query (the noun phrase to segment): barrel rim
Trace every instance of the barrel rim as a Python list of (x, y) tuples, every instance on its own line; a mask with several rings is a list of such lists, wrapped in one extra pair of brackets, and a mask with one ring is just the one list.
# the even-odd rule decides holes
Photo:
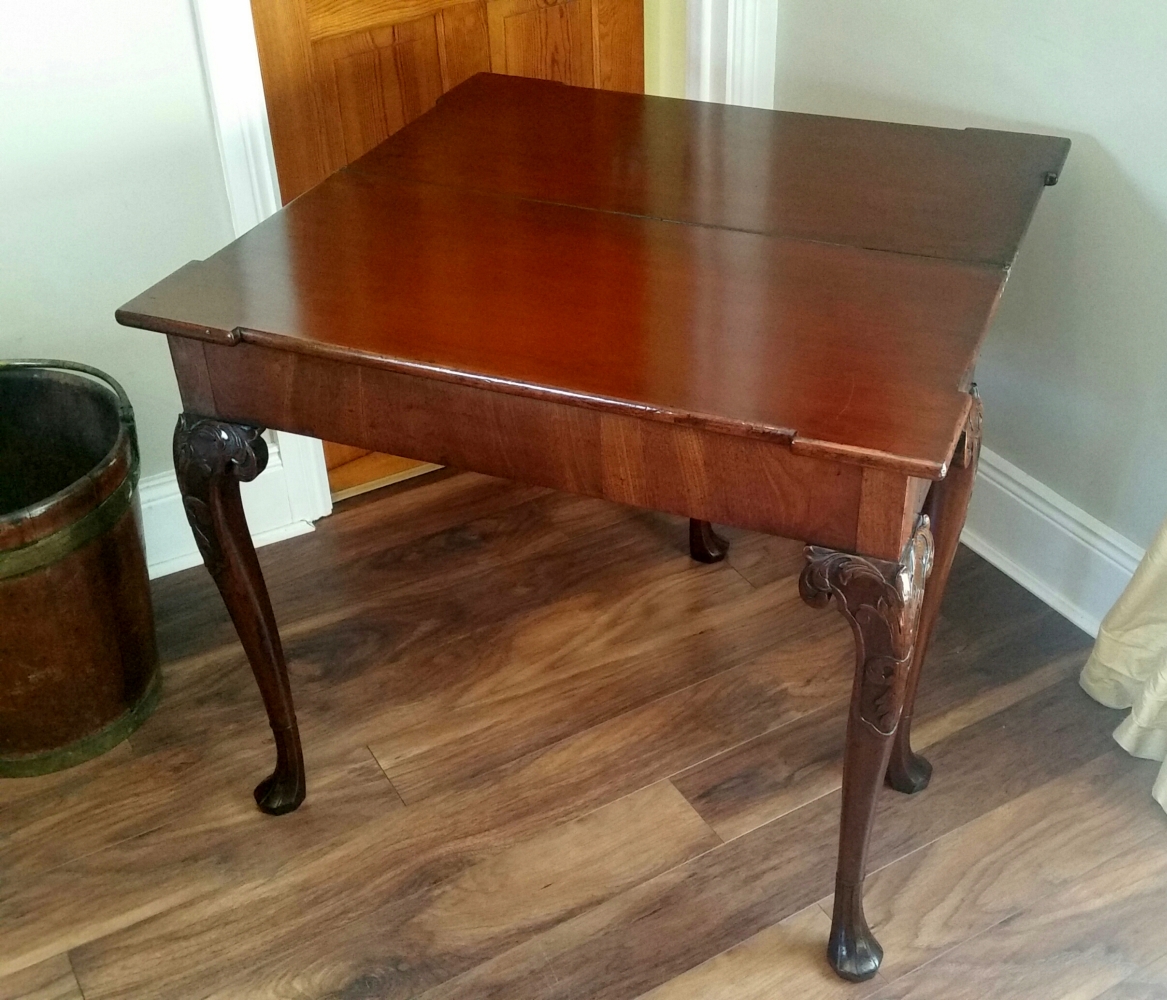
[[(62, 372), (85, 375), (103, 384), (115, 397), (119, 426), (118, 434), (108, 452), (86, 473), (56, 492), (34, 503), (0, 515), (0, 543), (9, 531), (17, 536), (18, 544), (10, 549), (0, 544), (0, 558), (69, 531), (75, 523), (91, 514), (118, 492), (126, 479), (131, 482), (130, 491), (136, 490), (140, 469), (140, 461), (133, 410), (128, 397), (119, 382), (100, 370), (81, 363), (47, 359), (0, 359), (0, 373), (9, 370), (31, 370), (49, 376)], [(54, 524), (53, 513), (70, 505), (77, 506), (76, 516), (59, 525)], [(45, 521), (44, 531), (33, 529), (22, 536), (17, 526), (34, 521)], [(111, 474), (123, 461), (127, 466), (124, 475)]]

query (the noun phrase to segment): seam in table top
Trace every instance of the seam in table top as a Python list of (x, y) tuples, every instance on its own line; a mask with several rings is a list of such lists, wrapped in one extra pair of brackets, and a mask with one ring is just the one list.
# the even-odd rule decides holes
[[(1000, 270), (1007, 277), (1016, 259), (1017, 250), (1008, 262), (977, 258), (953, 257), (807, 237), (736, 226), (673, 218), (645, 213), (586, 205), (546, 198), (539, 198), (513, 192), (401, 175), (393, 171), (389, 176), (396, 181), (480, 195), (486, 195), (517, 202), (571, 209), (603, 215), (610, 215), (689, 227), (739, 233), (770, 239), (776, 239), (821, 246), (858, 250)], [(335, 173), (348, 174), (360, 180), (375, 181), (378, 174), (369, 170), (355, 168), (359, 160), (340, 169)]]

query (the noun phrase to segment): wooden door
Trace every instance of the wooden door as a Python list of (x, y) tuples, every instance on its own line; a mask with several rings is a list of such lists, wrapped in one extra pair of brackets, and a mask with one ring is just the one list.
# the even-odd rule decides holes
[[(433, 106), (440, 95), (475, 73), (487, 71), (554, 80), (580, 86), (643, 92), (643, 0), (265, 0), (251, 1), (281, 196), (286, 203), (355, 159)], [(326, 443), (325, 448), (333, 494), (358, 492), (361, 486), (399, 479), (434, 467)]]

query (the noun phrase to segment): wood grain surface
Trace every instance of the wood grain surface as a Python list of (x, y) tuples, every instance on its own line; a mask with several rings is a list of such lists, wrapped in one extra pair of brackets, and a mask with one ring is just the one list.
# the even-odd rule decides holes
[(0, 997), (105, 998), (618, 998), (759, 1000), (796, 987), (798, 997), (1063, 997), (1138, 1000), (1162, 995), (1167, 947), (1163, 907), (1165, 819), (1146, 793), (1154, 766), (1116, 751), (1109, 735), (1119, 715), (1087, 700), (1074, 679), (1089, 640), (968, 551), (958, 554), (917, 705), (917, 732), (936, 768), (930, 788), (914, 797), (883, 795), (875, 829), (866, 908), (889, 956), (878, 978), (860, 988), (838, 981), (823, 959), (838, 821), (838, 760), (851, 637), (841, 617), (817, 614), (798, 600), (796, 545), (733, 529), (730, 561), (701, 566), (688, 559), (685, 520), (465, 474), (443, 473), (346, 503), (314, 533), (261, 550), (300, 705), (313, 794), (299, 811), (275, 821), (255, 811), (246, 792), (270, 751), (254, 739), (264, 713), (223, 607), (201, 569), (155, 583), (166, 687), (158, 712), (123, 748), (68, 772), (0, 783)]
[(958, 130), (801, 114), (568, 87), (544, 87), (527, 80), (482, 74), (444, 97), (432, 113), (355, 162), (351, 169), (377, 176), (394, 176), (612, 212), (867, 248), (1004, 266), (1011, 265), (1043, 187), (1061, 172), (1070, 147), (1069, 139), (980, 129)]
[(71, 968), (67, 955), (61, 954), (7, 976), (0, 976), (0, 1000), (84, 1000)]
[(977, 354), (1005, 277), (1000, 268), (798, 241), (532, 202), (409, 181), (339, 173), (204, 262), (193, 262), (118, 310), (120, 323), (223, 343), (254, 344), (508, 394), (558, 400), (646, 419), (691, 422), (775, 440), (821, 442), (842, 451), (879, 451), (936, 479), (951, 455), (969, 403), (961, 385)]

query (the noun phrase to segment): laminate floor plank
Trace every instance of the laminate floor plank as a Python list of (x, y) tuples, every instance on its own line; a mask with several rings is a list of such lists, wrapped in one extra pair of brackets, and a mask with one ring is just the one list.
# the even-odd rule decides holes
[(1154, 769), (1116, 749), (1066, 776), (1012, 801), (878, 870), (869, 878), (866, 896), (868, 919), (887, 952), (881, 973), (889, 982), (930, 961), (951, 948), (1075, 882), (1120, 855), (1158, 836), (1167, 846), (1167, 818), (1145, 792)]
[[(471, 635), (404, 648), (382, 624), (382, 611), (373, 607), (364, 615), (309, 619), (284, 630), (314, 784), (320, 771), (313, 756), (335, 744), (341, 754), (398, 728), (434, 741), (439, 730), (447, 746), (465, 731), (467, 746), (459, 751), (463, 769), (478, 772), (728, 666), (775, 643), (785, 624), (763, 598), (741, 604), (750, 588), (729, 569), (692, 571), (686, 560), (671, 554), (668, 560), (622, 576), (623, 587), (606, 587), (606, 599), (584, 590), (560, 606), (555, 602)], [(26, 790), (22, 809), (0, 813), (0, 862), (19, 870), (49, 868), (169, 822), (207, 794), (245, 799), (271, 753), (260, 702), (241, 650), (235, 644), (187, 669), (165, 669), (166, 695), (158, 712), (131, 741), (139, 760), (118, 769), (98, 766), (41, 778), (0, 784)], [(609, 661), (663, 642), (669, 630), (646, 625), (639, 615), (655, 615), (662, 608), (677, 608), (671, 619), (690, 631), (672, 640), (673, 662), (657, 657), (641, 669)], [(573, 656), (556, 650), (571, 622), (596, 640)], [(122, 803), (120, 789), (141, 783), (146, 793)], [(603, 619), (607, 629), (587, 629), (591, 617)], [(692, 637), (694, 619), (711, 635)], [(440, 767), (430, 768), (435, 780), (448, 780)], [(77, 810), (85, 811), (85, 824), (72, 822)], [(603, 648), (620, 638), (628, 640), (614, 650)], [(627, 620), (623, 630), (612, 626), (620, 618)], [(716, 613), (727, 619), (719, 631)], [(491, 739), (493, 759), (485, 761)]]
[[(508, 508), (502, 520), (476, 521), (384, 555), (377, 566), (352, 568), (367, 584), (358, 607), (325, 610), (281, 627), (302, 729), (344, 727), (351, 740), (366, 743), (378, 737), (403, 742), (400, 733), (424, 732), (448, 720), (449, 740), (459, 733), (466, 706), (520, 695), (524, 688), (572, 685), (572, 647), (555, 650), (553, 663), (532, 644), (565, 643), (565, 635), (637, 640), (642, 648), (661, 635), (624, 608), (661, 608), (645, 597), (646, 588), (661, 588), (691, 615), (724, 604), (739, 625), (745, 610), (732, 610), (733, 598), (748, 592), (748, 587), (729, 567), (694, 567), (650, 532), (629, 530), (628, 517), (588, 531), (557, 532), (552, 523), (571, 506), (550, 498)], [(222, 734), (236, 704), (259, 701), (237, 644), (215, 648), (210, 655), (168, 671), (167, 681), (189, 708), (174, 726), (150, 725), (134, 738), (134, 746), (145, 752), (201, 730)], [(682, 671), (666, 675), (646, 670), (638, 702), (690, 681)], [(544, 743), (628, 706), (613, 692), (611, 707), (589, 717), (580, 716), (541, 738)], [(591, 617), (622, 620), (647, 636), (601, 635), (587, 624)], [(777, 630), (774, 612), (755, 601), (756, 647)], [(686, 660), (707, 674), (721, 668), (715, 655), (700, 661), (701, 649), (693, 649)], [(612, 506), (583, 501), (585, 514)], [(513, 756), (530, 750), (539, 740), (506, 751)], [(601, 660), (621, 654), (596, 648)], [(588, 661), (585, 669), (596, 670), (604, 664)], [(433, 572), (429, 583), (416, 580)]]
[[(469, 473), (451, 474), (437, 473), (410, 489), (391, 488), (347, 502), (316, 531), (287, 542), (266, 546), (258, 551), (278, 619), (283, 627), (317, 610), (322, 598), (341, 605), (355, 595), (360, 600), (366, 581), (344, 570), (363, 559), (375, 561), (380, 555), (465, 525), (471, 521), (488, 519), (536, 497), (550, 495), (548, 491)], [(152, 583), (160, 652), (166, 663), (238, 641), (226, 611), (207, 572), (199, 570), (170, 575)], [(331, 595), (317, 575), (321, 574), (341, 588), (340, 595)]]
[(0, 976), (0, 1000), (84, 1000), (66, 954), (61, 954), (49, 958), (38, 964), (6, 976)]
[[(227, 886), (242, 887), (244, 893), (273, 879), (294, 857), (347, 836), (352, 828), (379, 824), (404, 806), (366, 748), (360, 748), (332, 762), (311, 750), (305, 757), (313, 771), (313, 797), (286, 823), (259, 813), (251, 800), (246, 779), (223, 781), (224, 774), (198, 767), (190, 769), (180, 755), (152, 759), (146, 774), (127, 763), (121, 781), (134, 780), (138, 795), (117, 794), (118, 781), (103, 781), (90, 789), (114, 798), (101, 812), (89, 796), (80, 797), (48, 822), (42, 821), (14, 845), (5, 870), (17, 872), (0, 883), (0, 975), (121, 930)], [(100, 816), (109, 845), (48, 867), (72, 849), (53, 844), (71, 829), (86, 830), (90, 811)], [(251, 782), (270, 764), (271, 748), (261, 746), (238, 762), (249, 769)], [(124, 825), (118, 826), (119, 810), (127, 814)], [(184, 769), (196, 780), (181, 780)]]
[[(407, 802), (460, 785), (500, 765), (687, 687), (758, 659), (786, 644), (829, 639), (833, 648), (849, 638), (844, 625), (822, 619), (801, 603), (793, 586), (774, 585), (758, 592), (729, 570), (705, 577), (684, 565), (676, 572), (645, 583), (632, 592), (621, 589), (561, 602), (544, 615), (492, 639), (479, 658), (497, 662), (499, 667), (439, 711), (413, 713), (417, 721), (370, 743), (371, 749)], [(830, 673), (844, 690), (847, 678), (833, 669)]]
[(114, 764), (131, 757), (134, 751), (128, 742), (123, 742), (100, 756), (70, 768), (31, 778), (15, 779), (0, 779), (0, 843), (23, 822), (23, 815), (17, 809), (18, 803), (52, 794), (63, 800), (77, 793), (96, 777), (108, 771)]
[(781, 996), (801, 1000), (846, 1000), (858, 996), (856, 985), (840, 980), (824, 960), (825, 945), (830, 929), (830, 918), (816, 902), (743, 941), (642, 995), (643, 1000), (772, 1000)]
[(726, 560), (733, 568), (755, 587), (761, 587), (784, 578), (797, 577), (805, 563), (804, 551), (805, 545), (801, 541), (756, 533), (734, 528), (716, 527), (716, 531), (728, 540), (730, 545)]
[[(164, 826), (200, 829), (239, 824), (255, 827), (263, 821), (249, 800), (250, 791), (272, 763), (273, 744), (257, 694), (235, 727), (189, 734), (148, 754), (108, 762), (77, 786), (48, 783), (6, 813), (0, 844), (0, 867), (11, 879), (33, 877)], [(373, 819), (400, 805), (400, 798), (367, 748), (343, 738), (316, 740), (304, 748), (311, 777), (314, 823), (327, 824), (330, 812), (351, 823)], [(182, 714), (182, 702), (167, 697), (158, 710), (159, 715)], [(304, 829), (302, 835), (308, 840), (327, 831)], [(4, 885), (0, 885), (0, 901), (7, 895)]]
[[(765, 734), (674, 776), (673, 781), (724, 840), (732, 839), (841, 787), (844, 744), (849, 701), (842, 697), (788, 726)], [(1011, 681), (1001, 681), (994, 686), (988, 677), (982, 690), (959, 701), (953, 691), (950, 705), (922, 712), (914, 728), (913, 747), (921, 753), (941, 739), (1071, 677), (1077, 677), (1085, 656), (1078, 651), (1058, 658)]]
[[(837, 792), (818, 799), (528, 941), (517, 950), (426, 994), (426, 1000), (468, 1000), (481, 997), (602, 998), (617, 1000), (638, 996), (825, 897), (833, 887), (839, 803)], [(1100, 711), (1071, 680), (1039, 693), (934, 745), (935, 776), (926, 793), (912, 797), (888, 793), (881, 797), (871, 845), (870, 865), (875, 870), (1110, 751), (1113, 714)]]
[[(129, 740), (101, 759), (67, 771), (41, 777), (0, 782), (0, 865), (17, 865), (9, 851), (29, 847), (41, 857), (35, 863), (49, 868), (168, 822), (210, 787), (213, 792), (228, 787), (246, 802), (250, 789), (270, 762), (270, 739), (255, 684), (233, 631), (224, 645), (200, 628), (190, 626), (202, 645), (192, 662), (163, 662), (163, 701), (153, 717)], [(443, 622), (423, 607), (413, 622), (386, 617), (382, 608), (372, 605), (363, 619), (346, 610), (309, 619), (306, 629), (294, 622), (284, 635), (296, 654), (292, 668), (298, 695), (336, 711), (325, 723), (360, 714), (355, 709), (370, 707), (369, 690), (359, 691), (359, 674), (411, 649), (428, 658), (442, 644), (424, 632), (454, 628), (456, 615)], [(179, 588), (197, 608), (209, 608), (225, 621), (226, 612), (204, 569), (175, 575), (199, 586)], [(424, 663), (407, 662), (401, 672), (383, 671), (382, 684), (397, 684), (406, 694), (431, 682)], [(438, 537), (436, 548), (456, 549), (499, 525), (496, 520), (476, 535), (483, 518), (470, 525), (454, 525), (462, 543)], [(548, 531), (529, 532), (529, 514), (504, 526), (517, 538), (539, 539), (552, 547), (563, 539)], [(361, 746), (361, 732), (336, 724), (329, 731), (347, 745), (340, 752)], [(115, 767), (127, 754), (147, 759), (145, 763)], [(308, 746), (308, 755), (326, 749), (327, 735)], [(300, 545), (307, 537), (267, 548), (264, 553)], [(164, 606), (156, 615), (163, 633), (169, 620)], [(507, 510), (530, 500), (530, 496), (510, 497)], [(140, 787), (145, 791), (124, 802), (124, 789)], [(73, 823), (69, 810), (84, 811), (85, 824)], [(336, 687), (346, 679), (354, 682), (343, 695)], [(476, 557), (466, 553), (460, 561), (474, 565)], [(486, 498), (493, 503), (501, 494), (497, 489)], [(485, 615), (490, 601), (479, 601)]]
[(1145, 794), (1151, 768), (1114, 750), (1061, 778), (1052, 781), (968, 823), (869, 875), (865, 895), (868, 920), (886, 952), (878, 978), (865, 984), (845, 984), (829, 972), (822, 960), (825, 927), (829, 930), (831, 897), (769, 928), (645, 994), (652, 1000), (725, 997), (737, 1000), (763, 1000), (798, 986), (789, 996), (862, 998), (1052, 893), (1069, 886), (1095, 868), (1157, 836), (1167, 837), (1167, 818)]
[[(329, 863), (311, 879), (301, 879), (291, 894), (269, 884), (246, 892), (201, 899), (160, 921), (166, 928), (144, 926), (74, 951), (74, 962), (88, 1000), (161, 994), (169, 998), (267, 995), (409, 997), (464, 970), (512, 943), (714, 847), (721, 842), (668, 782), (657, 782), (574, 820), (545, 828), (445, 880), (429, 882), (391, 897), (367, 913), (353, 914), (340, 897), (321, 902), (319, 877), (328, 877)], [(271, 913), (287, 914), (302, 932), (290, 941), (271, 925)], [(229, 913), (232, 934), (220, 933), (220, 920)]]
[(1004, 920), (874, 994), (877, 1000), (903, 1000), (943, 996), (952, 1000), (990, 996), (1006, 1000), (1094, 1000), (1167, 957), (1167, 855), (1161, 833), (1098, 866), (1073, 885)]
[(1100, 995), (1096, 1000), (1163, 1000), (1167, 995), (1167, 956), (1138, 970)]
[[(266, 884), (259, 910), (288, 915), (270, 932), (278, 938), (255, 936), (250, 884), (237, 893), (217, 893), (198, 908), (185, 907), (84, 950), (79, 967), (89, 968), (106, 949), (120, 949), (122, 937), (148, 953), (165, 956), (170, 942), (181, 942), (181, 954), (161, 964), (186, 966), (205, 954), (207, 963), (221, 962), (222, 954), (205, 948), (188, 955), (185, 943), (205, 933), (231, 942), (235, 968), (244, 968), (272, 949), (284, 954), (323, 923), (357, 920), (394, 898), (452, 877), (544, 826), (584, 813), (663, 778), (685, 764), (740, 741), (759, 730), (797, 717), (845, 681), (848, 671), (840, 665), (847, 645), (814, 636), (782, 645), (757, 661), (693, 685), (478, 778), (476, 784), (427, 798), (383, 820), (365, 824), (332, 843), (309, 849)], [(206, 837), (195, 830), (169, 844), (147, 875), (152, 882), (167, 878), (169, 858), (195, 854)], [(320, 909), (312, 906), (323, 880), (331, 887)]]
[[(559, 713), (570, 689), (580, 712), (543, 735), (534, 727), (520, 734), (532, 744), (498, 749), (497, 763), (644, 701), (731, 665), (752, 650), (764, 650), (777, 632), (773, 611), (758, 600), (746, 607), (735, 606), (750, 588), (730, 570), (695, 574), (677, 558), (644, 566), (617, 582), (579, 579), (570, 594), (523, 598), (531, 606), (502, 608), (487, 594), (492, 574), (464, 589), (453, 583), (444, 597), (450, 613), (434, 610), (428, 622), (407, 621), (401, 609), (373, 604), (355, 613), (312, 618), (284, 629), (284, 643), (303, 732), (343, 730), (351, 742), (387, 741), (404, 757), (475, 733), (513, 708), (521, 714), (539, 703)], [(169, 688), (189, 707), (182, 715), (153, 721), (132, 742), (143, 753), (191, 736), (252, 727), (251, 715), (240, 715), (239, 704), (260, 705), (240, 648), (232, 648), (197, 667), (168, 673)], [(704, 621), (711, 635), (687, 655), (690, 672), (646, 668), (643, 678), (628, 677), (620, 694), (592, 681), (612, 669), (609, 662), (670, 634), (665, 622), (647, 637), (628, 633), (644, 624), (636, 616), (641, 605), (653, 610), (666, 599)], [(474, 613), (487, 618), (492, 604), (498, 616), (471, 629), (460, 627), (456, 604), (464, 601), (481, 606)], [(604, 632), (587, 627), (589, 615), (620, 625), (624, 630)], [(673, 615), (679, 629), (690, 629), (685, 616)], [(724, 632), (723, 653), (713, 648)], [(467, 751), (484, 754), (486, 745)]]

